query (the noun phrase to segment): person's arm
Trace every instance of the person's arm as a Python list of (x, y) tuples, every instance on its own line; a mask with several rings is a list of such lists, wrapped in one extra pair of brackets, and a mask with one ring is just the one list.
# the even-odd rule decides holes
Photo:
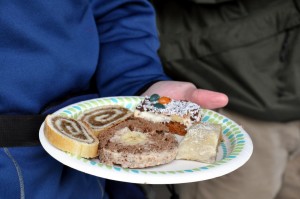
[(93, 9), (95, 14), (96, 22), (99, 33), (100, 52), (99, 59), (99, 65), (97, 71), (97, 85), (101, 96), (116, 95), (134, 95), (145, 86), (152, 82), (169, 79), (164, 73), (157, 52), (159, 44), (156, 28), (154, 12), (152, 6), (147, 0), (95, 0), (93, 4)]
[(192, 83), (187, 82), (165, 81), (170, 79), (164, 73), (157, 52), (159, 46), (159, 42), (156, 29), (154, 11), (151, 4), (145, 0), (99, 0), (94, 2), (93, 7), (99, 33), (100, 51), (99, 66), (97, 71), (97, 85), (100, 92), (101, 96), (114, 95), (134, 95), (150, 83), (155, 82), (149, 89), (144, 92), (143, 95), (148, 95), (156, 93), (178, 99), (184, 99), (192, 101), (206, 108), (219, 108), (225, 106), (228, 102), (227, 96), (223, 94), (196, 88)]

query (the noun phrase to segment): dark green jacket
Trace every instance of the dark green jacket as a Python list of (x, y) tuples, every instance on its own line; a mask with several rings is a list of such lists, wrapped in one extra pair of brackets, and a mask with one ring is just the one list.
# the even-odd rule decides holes
[(196, 0), (154, 0), (153, 3), (157, 12), (157, 20), (161, 43), (159, 53), (166, 72), (175, 79), (191, 81), (201, 88), (224, 92), (228, 95), (230, 100), (228, 108), (243, 114), (259, 119), (273, 121), (288, 121), (300, 119), (300, 0)]

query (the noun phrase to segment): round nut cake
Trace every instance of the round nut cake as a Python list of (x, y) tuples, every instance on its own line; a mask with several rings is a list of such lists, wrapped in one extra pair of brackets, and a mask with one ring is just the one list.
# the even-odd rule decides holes
[(139, 118), (130, 118), (109, 129), (105, 132), (99, 134), (99, 156), (100, 162), (110, 165), (119, 165), (124, 168), (142, 168), (164, 164), (171, 162), (176, 157), (178, 148), (178, 142), (174, 134), (168, 133), (168, 127), (159, 123), (155, 123)]

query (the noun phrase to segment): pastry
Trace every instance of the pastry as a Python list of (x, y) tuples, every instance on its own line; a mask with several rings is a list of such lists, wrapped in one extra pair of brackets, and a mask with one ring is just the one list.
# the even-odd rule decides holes
[(158, 94), (154, 94), (149, 97), (147, 96), (142, 100), (140, 104), (138, 104), (134, 112), (134, 117), (138, 117), (154, 122), (159, 123), (163, 123), (168, 126), (170, 132), (175, 133), (181, 135), (186, 135), (186, 129), (190, 127), (192, 124), (200, 122), (201, 118), (201, 107), (198, 105), (189, 101), (172, 99), (164, 96), (160, 97)]
[(52, 145), (61, 150), (76, 155), (86, 158), (95, 158), (98, 154), (98, 146), (99, 142), (97, 138), (87, 129), (79, 122), (73, 119), (64, 117), (57, 115), (47, 115), (45, 122), (45, 136)]
[(105, 105), (107, 106), (102, 106), (90, 109), (84, 112), (79, 116), (78, 120), (82, 121), (86, 128), (88, 128), (93, 132), (95, 136), (97, 136), (102, 132), (115, 125), (125, 120), (133, 115), (133, 112), (128, 109), (118, 105)]
[(168, 128), (164, 125), (159, 123), (155, 123), (139, 118), (130, 118), (109, 129), (104, 133), (99, 134), (99, 156), (100, 162), (110, 165), (118, 165), (124, 168), (142, 168), (154, 166), (168, 163), (175, 159), (178, 147), (178, 142), (174, 134), (168, 133)]
[(194, 125), (188, 129), (187, 133), (182, 140), (179, 145), (178, 153), (176, 159), (192, 160), (204, 163), (211, 163), (215, 162), (217, 154), (219, 144), (222, 139), (221, 132), (221, 124), (203, 123), (198, 124)]

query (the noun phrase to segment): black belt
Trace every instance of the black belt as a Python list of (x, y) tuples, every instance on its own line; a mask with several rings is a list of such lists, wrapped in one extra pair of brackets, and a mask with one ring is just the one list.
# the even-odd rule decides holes
[(46, 115), (0, 115), (0, 147), (4, 147), (27, 146), (31, 146), (38, 145), (40, 144), (39, 137), (39, 130), (41, 125), (45, 119)]
[[(41, 125), (47, 116), (38, 114), (36, 115), (0, 115), (0, 147), (8, 147), (25, 146), (29, 146), (40, 145), (39, 136), (39, 130)], [(41, 113), (46, 112), (53, 107), (58, 105), (71, 98), (83, 96), (89, 96), (89, 98), (94, 98), (97, 93), (93, 87), (85, 91), (81, 91), (77, 93), (69, 94), (47, 105), (42, 109)], [(148, 84), (141, 89), (136, 95), (140, 95), (151, 85), (157, 81)], [(95, 83), (90, 85), (96, 85)]]

